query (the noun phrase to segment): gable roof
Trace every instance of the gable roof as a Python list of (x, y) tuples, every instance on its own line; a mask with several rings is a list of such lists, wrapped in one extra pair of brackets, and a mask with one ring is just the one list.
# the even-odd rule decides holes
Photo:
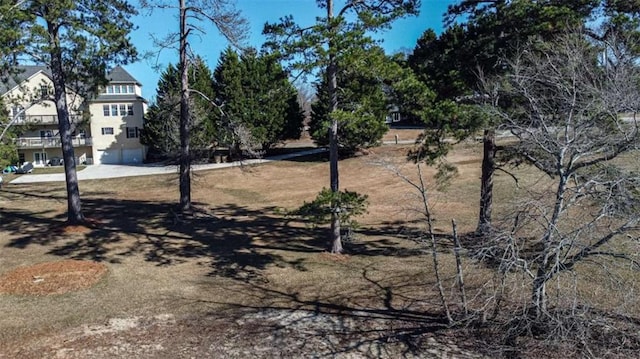
[(0, 82), (0, 95), (3, 95), (13, 89), (17, 86), (35, 75), (40, 72), (42, 72), (51, 79), (52, 76), (50, 71), (47, 66), (37, 65), (28, 65), (24, 66), (17, 66), (17, 73), (9, 76), (6, 82)]
[(107, 76), (109, 82), (116, 83), (134, 83), (140, 86), (142, 85), (121, 66), (116, 66)]
[[(7, 82), (0, 81), (0, 97), (38, 73), (43, 72), (47, 77), (52, 78), (51, 72), (48, 66), (40, 65), (21, 65), (17, 67), (17, 73), (7, 77)], [(106, 76), (110, 83), (134, 83), (139, 86), (143, 86), (121, 66), (117, 66)]]

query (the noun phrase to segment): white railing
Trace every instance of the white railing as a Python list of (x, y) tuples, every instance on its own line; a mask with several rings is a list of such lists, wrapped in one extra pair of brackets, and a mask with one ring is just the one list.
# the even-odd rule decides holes
[[(60, 138), (56, 136), (57, 137), (20, 137), (16, 139), (16, 144), (18, 148), (57, 148), (61, 147), (61, 143)], [(87, 146), (92, 146), (92, 139), (89, 137), (73, 137), (72, 140), (72, 144), (74, 147)]]
[[(20, 115), (15, 120), (15, 124), (18, 125), (44, 124), (58, 124), (58, 115)], [(70, 122), (75, 123), (79, 122), (81, 116), (75, 116), (71, 115), (70, 118)]]

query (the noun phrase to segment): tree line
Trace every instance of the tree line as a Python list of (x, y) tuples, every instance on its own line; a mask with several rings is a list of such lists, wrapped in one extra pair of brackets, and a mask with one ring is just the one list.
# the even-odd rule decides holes
[[(191, 119), (191, 156), (195, 159), (208, 160), (216, 148), (227, 148), (232, 156), (239, 157), (243, 152), (266, 151), (286, 139), (297, 139), (301, 135), (304, 117), (297, 98), (298, 94), (287, 73), (273, 56), (251, 50), (240, 54), (228, 47), (220, 56), (217, 66), (213, 72), (200, 57), (191, 62), (188, 70), (190, 90), (194, 95), (190, 97)], [(178, 67), (169, 64), (158, 82), (156, 101), (150, 106), (146, 116), (141, 142), (148, 146), (151, 156), (178, 160), (180, 147), (179, 125), (180, 113), (180, 81)]]

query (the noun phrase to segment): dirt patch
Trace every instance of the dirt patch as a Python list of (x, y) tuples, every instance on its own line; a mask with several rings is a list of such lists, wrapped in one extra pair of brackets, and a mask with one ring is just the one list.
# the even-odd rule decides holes
[(0, 277), (0, 293), (5, 294), (28, 295), (50, 295), (63, 294), (72, 291), (89, 288), (99, 281), (107, 272), (107, 268), (104, 264), (91, 261), (71, 260), (62, 260), (64, 261), (47, 262), (25, 267), (18, 268), (5, 274)]
[(94, 218), (85, 218), (84, 224), (75, 225), (67, 224), (65, 223), (58, 227), (53, 229), (56, 233), (65, 234), (86, 234), (90, 232), (95, 228), (99, 228), (102, 224), (100, 221)]
[(311, 310), (295, 310), (272, 308), (262, 310), (240, 309), (230, 312), (189, 317), (176, 317), (170, 314), (164, 314), (148, 317), (113, 318), (101, 325), (88, 326), (64, 332), (40, 341), (22, 343), (21, 347), (7, 352), (13, 357), (29, 359), (45, 357), (52, 358), (201, 358), (294, 358), (300, 357), (357, 359), (378, 358), (486, 358), (469, 347), (473, 340), (468, 338), (459, 343), (444, 333), (430, 333), (443, 327), (436, 322), (432, 328), (426, 326), (416, 329), (415, 323), (406, 322), (389, 317), (373, 316), (367, 312), (355, 312), (336, 314), (323, 313)]

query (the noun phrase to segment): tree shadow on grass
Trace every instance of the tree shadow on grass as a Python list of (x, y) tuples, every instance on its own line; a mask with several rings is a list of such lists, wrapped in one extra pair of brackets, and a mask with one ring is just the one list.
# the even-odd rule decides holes
[[(439, 310), (435, 293), (425, 294), (424, 288), (434, 285), (432, 278), (417, 278), (401, 274), (392, 274), (379, 279), (380, 273), (374, 274), (375, 270), (365, 267), (361, 271), (361, 279), (344, 291), (328, 291), (316, 288), (314, 284), (292, 287), (275, 287), (254, 282), (223, 289), (231, 293), (229, 302), (203, 302), (212, 304), (211, 317), (223, 316), (228, 322), (241, 324), (246, 338), (258, 338), (257, 345), (283, 349), (303, 356), (307, 353), (313, 353), (315, 357), (357, 356), (376, 357), (423, 357), (434, 339), (444, 334), (450, 327), (445, 316)], [(438, 353), (446, 356), (465, 357), (458, 344), (448, 348), (443, 344)], [(254, 304), (243, 302), (234, 302), (233, 298), (251, 298)], [(221, 313), (220, 304), (231, 309)]]
[(0, 229), (10, 234), (12, 238), (7, 247), (24, 248), (34, 245), (46, 246), (50, 254), (72, 258), (117, 263), (127, 256), (141, 255), (148, 261), (164, 266), (199, 258), (210, 259), (213, 273), (242, 278), (254, 275), (270, 264), (288, 265), (279, 251), (320, 252), (322, 247), (310, 231), (303, 227), (290, 225), (286, 219), (279, 216), (270, 208), (256, 210), (231, 205), (219, 206), (213, 210), (201, 209), (188, 218), (183, 218), (176, 213), (172, 204), (157, 202), (108, 199), (83, 199), (83, 210), (90, 222), (88, 226), (80, 228), (64, 227), (65, 216), (45, 211), (34, 213), (17, 209), (3, 210)]
[[(268, 265), (291, 266), (305, 271), (304, 258), (293, 253), (306, 253), (323, 252), (327, 246), (327, 232), (323, 229), (312, 229), (279, 213), (276, 208), (268, 207), (255, 209), (228, 204), (209, 208), (202, 204), (195, 204), (197, 210), (187, 218), (178, 214), (173, 203), (119, 199), (111, 199), (106, 196), (93, 196), (83, 199), (83, 212), (90, 222), (86, 227), (72, 228), (65, 226), (66, 214), (49, 210), (34, 212), (19, 207), (4, 209), (1, 214), (0, 231), (10, 234), (12, 239), (5, 246), (24, 249), (35, 245), (47, 247), (47, 253), (63, 257), (117, 263), (130, 256), (141, 256), (147, 261), (164, 266), (195, 260), (205, 263), (210, 263), (212, 274), (246, 280), (257, 277)], [(416, 255), (412, 252), (402, 252), (390, 249), (396, 245), (385, 239), (350, 244), (346, 247), (357, 255)], [(31, 194), (25, 193), (21, 200), (30, 200)], [(17, 196), (21, 193), (15, 190), (11, 196)]]
[[(446, 328), (444, 319), (437, 309), (437, 298), (424, 295), (424, 289), (433, 286), (433, 278), (426, 276), (419, 278), (403, 273), (388, 273), (363, 267), (360, 279), (345, 291), (325, 290), (317, 283), (297, 283), (297, 287), (280, 287), (266, 283), (261, 272), (272, 265), (305, 270), (305, 253), (322, 253), (327, 245), (325, 231), (309, 228), (284, 216), (272, 207), (250, 208), (228, 204), (209, 209), (203, 204), (196, 204), (197, 211), (185, 218), (177, 214), (173, 203), (102, 198), (84, 198), (83, 205), (85, 215), (95, 221), (76, 232), (64, 226), (65, 215), (46, 210), (34, 212), (15, 207), (1, 211), (0, 232), (9, 233), (12, 239), (4, 242), (6, 247), (26, 249), (31, 246), (44, 246), (48, 253), (62, 257), (118, 263), (128, 257), (139, 257), (158, 266), (168, 266), (189, 261), (199, 261), (210, 267), (210, 275), (236, 279), (231, 286), (214, 290), (237, 291), (228, 295), (230, 302), (213, 304), (216, 309), (222, 304), (232, 309), (238, 320), (249, 320), (265, 338), (274, 333), (272, 345), (279, 345), (278, 340), (292, 336), (300, 353), (311, 353), (319, 347), (327, 348), (322, 355), (332, 356), (350, 353), (376, 353), (392, 342), (401, 342), (406, 353), (420, 353), (425, 334), (430, 335)], [(384, 236), (380, 239), (348, 243), (345, 248), (360, 256), (395, 256), (406, 257), (420, 254), (412, 249), (397, 249), (397, 243), (385, 237), (394, 231), (391, 225), (378, 228), (365, 228), (367, 235)], [(237, 298), (254, 298), (248, 304)], [(248, 312), (252, 313), (249, 319), (240, 316)]]

